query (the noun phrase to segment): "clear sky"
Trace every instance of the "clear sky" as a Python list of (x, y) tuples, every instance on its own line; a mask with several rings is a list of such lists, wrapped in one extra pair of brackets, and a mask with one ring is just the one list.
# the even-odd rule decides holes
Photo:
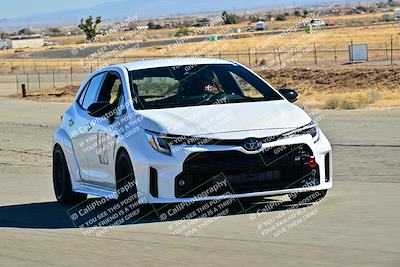
[(47, 13), (55, 11), (60, 11), (64, 10), (85, 8), (97, 5), (106, 2), (112, 2), (117, 0), (0, 0), (0, 18), (13, 18), (26, 16), (34, 14), (43, 13)]

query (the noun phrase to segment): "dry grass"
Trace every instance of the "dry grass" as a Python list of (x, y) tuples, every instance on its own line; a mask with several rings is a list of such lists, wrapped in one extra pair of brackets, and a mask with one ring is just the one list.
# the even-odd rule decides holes
[[(317, 34), (311, 35), (301, 32), (294, 33), (278, 38), (272, 42), (268, 42), (273, 38), (273, 35), (257, 36), (253, 36), (246, 38), (223, 40), (218, 41), (218, 46), (212, 42), (204, 43), (200, 45), (196, 43), (183, 44), (169, 49), (168, 54), (178, 55), (185, 51), (197, 51), (200, 47), (204, 49), (209, 45), (210, 50), (216, 46), (223, 48), (223, 52), (247, 51), (258, 47), (262, 47), (261, 51), (272, 51), (278, 48), (288, 49), (306, 47), (312, 47), (315, 43), (319, 50), (328, 50), (339, 49), (347, 50), (349, 44), (353, 41), (353, 43), (365, 43), (369, 45), (369, 48), (385, 48), (387, 44), (390, 47), (390, 39), (393, 35), (395, 48), (400, 46), (399, 24), (389, 25), (379, 25), (364, 27), (357, 27), (337, 29), (323, 30)], [(156, 56), (160, 48), (154, 47), (139, 49), (129, 54), (132, 56), (152, 54)], [(293, 45), (289, 45), (294, 40), (299, 40)], [(269, 45), (262, 45), (267, 42)]]
[(350, 95), (350, 96), (347, 94), (339, 96), (333, 96), (329, 97), (325, 105), (324, 104), (324, 108), (329, 109), (338, 109), (338, 108), (346, 110), (349, 109), (357, 109), (364, 108), (370, 105), (371, 104), (375, 103), (380, 100), (380, 92), (376, 90), (375, 89), (373, 94), (377, 96), (379, 95), (379, 97), (374, 98), (368, 91), (368, 93), (362, 92), (364, 93), (358, 93), (354, 96)]
[[(371, 23), (378, 22), (382, 17), (384, 13), (374, 13), (370, 14), (359, 14), (351, 15), (333, 16), (329, 16), (323, 17), (324, 20), (331, 21), (335, 21), (339, 25), (350, 25), (356, 23)], [(160, 29), (158, 30), (154, 30), (148, 31), (146, 35), (147, 39), (158, 39), (156, 40), (173, 38), (178, 29)], [(70, 45), (83, 43), (85, 40), (85, 34), (80, 35), (56, 37), (49, 38), (49, 40), (59, 43), (61, 45)], [(286, 29), (292, 26), (301, 19), (290, 16), (286, 21), (265, 22), (267, 26), (270, 31)], [(228, 28), (232, 29), (240, 28), (243, 32), (249, 25), (253, 25), (256, 23), (250, 23), (245, 22), (234, 25), (220, 25), (216, 26), (208, 27), (208, 32), (210, 35), (215, 34), (219, 32)], [(104, 42), (115, 40), (125, 34), (127, 32), (117, 32), (110, 35), (103, 39)], [(198, 28), (190, 27), (188, 28), (193, 31)]]
[(38, 71), (42, 73), (51, 73), (53, 69), (57, 72), (61, 70), (62, 71), (69, 72), (72, 67), (76, 72), (76, 69), (83, 69), (85, 62), (80, 60), (64, 59), (4, 59), (0, 60), (0, 73), (11, 73), (15, 72), (22, 73), (30, 73)]
[(396, 108), (400, 107), (400, 87), (398, 86), (400, 78), (400, 67), (360, 67), (348, 66), (346, 67), (303, 68), (287, 68), (279, 70), (259, 71), (260, 74), (276, 88), (286, 87), (287, 88), (293, 88), (300, 92), (300, 103), (305, 102), (312, 102), (308, 105), (316, 108), (337, 109), (356, 109), (370, 107), (388, 107)]
[(400, 67), (380, 66), (341, 66), (339, 67), (300, 68), (292, 68), (265, 70), (267, 71), (258, 70), (259, 73), (275, 87), (295, 87), (302, 93), (306, 95), (312, 92), (346, 93), (350, 92), (375, 90), (382, 91), (394, 91), (399, 90), (400, 71)]
[(353, 109), (374, 108), (400, 108), (400, 99), (399, 95), (400, 91), (395, 92), (383, 91), (377, 91), (381, 97), (375, 100), (370, 96), (368, 92), (358, 91), (353, 93), (333, 94), (312, 94), (307, 97), (308, 98), (310, 97), (314, 99), (313, 106), (315, 108), (343, 110)]

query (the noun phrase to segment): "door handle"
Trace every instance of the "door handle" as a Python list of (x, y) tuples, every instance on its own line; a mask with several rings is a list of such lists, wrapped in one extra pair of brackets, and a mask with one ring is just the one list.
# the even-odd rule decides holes
[(91, 122), (90, 124), (89, 122), (87, 129), (87, 131), (90, 131), (92, 128)]
[(68, 124), (70, 127), (74, 125), (74, 122), (71, 118), (68, 122)]

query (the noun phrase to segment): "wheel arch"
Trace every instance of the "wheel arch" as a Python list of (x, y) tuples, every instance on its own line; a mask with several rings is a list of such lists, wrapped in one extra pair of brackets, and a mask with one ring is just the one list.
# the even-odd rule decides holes
[(133, 163), (132, 158), (129, 152), (129, 149), (124, 145), (120, 145), (116, 150), (114, 161), (114, 174), (115, 184), (116, 182), (117, 166), (117, 161), (119, 157), (120, 154), (124, 151), (129, 155), (129, 159), (131, 162), (131, 163), (133, 167)]
[(135, 182), (137, 183), (137, 181), (135, 173), (135, 166), (133, 158), (133, 156), (130, 150), (127, 146), (126, 144), (121, 144), (116, 150), (114, 164), (114, 182), (116, 186), (117, 165), (117, 161), (120, 154), (121, 153), (124, 151), (126, 152), (129, 157), (130, 162), (132, 166), (134, 175)]
[(128, 145), (124, 142), (120, 142), (117, 146), (115, 150), (116, 151), (114, 159), (114, 168), (116, 168), (117, 162), (118, 157), (122, 151), (125, 151), (129, 156), (129, 158), (133, 167), (134, 168), (135, 168), (134, 165), (133, 156), (131, 152), (131, 150)]
[(58, 128), (55, 133), (53, 137), (53, 141), (52, 150), (54, 153), (54, 149), (58, 146), (60, 147), (64, 154), (67, 164), (68, 169), (70, 174), (72, 189), (74, 189), (78, 187), (81, 181), (80, 171), (78, 163), (75, 156), (72, 141), (70, 137), (67, 132), (63, 129), (62, 128)]

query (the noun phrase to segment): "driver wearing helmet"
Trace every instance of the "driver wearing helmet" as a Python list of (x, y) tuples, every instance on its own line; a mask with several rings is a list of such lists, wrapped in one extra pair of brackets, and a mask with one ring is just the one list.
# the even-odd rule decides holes
[(188, 82), (185, 92), (186, 90), (186, 96), (200, 96), (208, 94), (215, 94), (219, 92), (220, 91), (214, 81), (213, 74), (208, 72), (204, 72), (202, 73), (198, 73), (194, 75), (190, 79), (189, 77)]

